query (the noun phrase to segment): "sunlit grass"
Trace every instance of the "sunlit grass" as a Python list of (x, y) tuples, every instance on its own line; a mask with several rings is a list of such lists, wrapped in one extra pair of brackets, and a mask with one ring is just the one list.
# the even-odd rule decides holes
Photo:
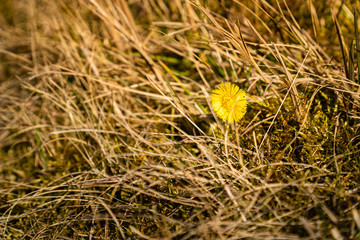
[[(358, 26), (356, 21), (360, 8), (360, 3), (303, 1), (123, 1), (81, 0), (77, 1), (5, 0), (0, 4), (0, 237), (6, 239), (303, 239), (358, 239), (360, 235), (359, 196), (359, 127)], [(226, 106), (230, 112), (220, 114), (211, 97), (217, 87), (230, 82), (246, 93), (246, 111), (233, 117), (230, 105), (237, 106), (235, 101)]]

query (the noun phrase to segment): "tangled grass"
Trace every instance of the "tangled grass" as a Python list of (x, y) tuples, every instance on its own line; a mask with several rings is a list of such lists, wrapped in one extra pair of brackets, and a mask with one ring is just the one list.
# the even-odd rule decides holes
[[(360, 239), (359, 146), (359, 60), (358, 18), (360, 2), (313, 1), (234, 0), (230, 1), (150, 0), (124, 1), (93, 0), (59, 1), (31, 0), (1, 0), (0, 8), (0, 238), (8, 239)], [(246, 114), (239, 123), (227, 124), (217, 117), (210, 103), (211, 90), (223, 82), (233, 82), (259, 101), (250, 103)]]

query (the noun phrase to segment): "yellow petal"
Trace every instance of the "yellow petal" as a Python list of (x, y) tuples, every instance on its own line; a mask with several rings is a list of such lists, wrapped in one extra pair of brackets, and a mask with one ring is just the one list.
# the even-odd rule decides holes
[(239, 121), (244, 115), (246, 113), (247, 103), (245, 91), (241, 89), (236, 85), (228, 82), (226, 82), (214, 90), (211, 98), (211, 102), (214, 110), (221, 120), (230, 122), (230, 123)]

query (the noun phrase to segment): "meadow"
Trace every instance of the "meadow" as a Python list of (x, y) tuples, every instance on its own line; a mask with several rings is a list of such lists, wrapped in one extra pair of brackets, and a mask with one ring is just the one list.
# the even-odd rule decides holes
[[(360, 48), (359, 29), (360, 1), (316, 0), (113, 0), (0, 0), (0, 239), (337, 239), (360, 239), (360, 72)], [(214, 109), (212, 98), (213, 90), (229, 82), (246, 93), (247, 110), (234, 121), (224, 121)]]

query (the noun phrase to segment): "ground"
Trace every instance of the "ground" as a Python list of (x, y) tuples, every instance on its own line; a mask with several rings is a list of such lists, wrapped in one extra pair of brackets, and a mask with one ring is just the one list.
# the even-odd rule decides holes
[[(359, 88), (359, 37), (358, 33), (360, 1), (302, 1), (244, 0), (240, 1), (138, 0), (133, 1), (79, 0), (72, 1), (20, 0), (3, 0), (0, 4), (0, 233), (1, 239), (360, 239)], [(212, 91), (225, 82), (230, 82), (246, 92), (248, 102), (246, 114), (238, 122), (228, 123), (217, 116), (211, 103)]]

